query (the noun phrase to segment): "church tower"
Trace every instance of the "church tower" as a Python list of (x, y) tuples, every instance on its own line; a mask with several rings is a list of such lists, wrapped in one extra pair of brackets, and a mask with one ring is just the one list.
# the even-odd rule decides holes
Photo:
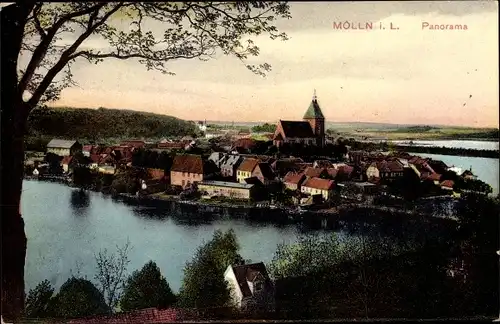
[(311, 102), (303, 118), (305, 121), (309, 122), (317, 140), (317, 145), (323, 147), (325, 144), (325, 119), (317, 100), (316, 91), (315, 89), (314, 94)]

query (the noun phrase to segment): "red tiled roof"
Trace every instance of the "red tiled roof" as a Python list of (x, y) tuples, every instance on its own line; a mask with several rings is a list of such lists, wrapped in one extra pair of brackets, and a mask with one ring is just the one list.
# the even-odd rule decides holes
[(336, 177), (339, 170), (338, 170), (335, 168), (327, 168), (327, 171), (330, 177), (332, 177), (334, 180), (335, 178)]
[(253, 148), (256, 144), (256, 141), (250, 138), (240, 138), (234, 142), (233, 147), (238, 148), (236, 147), (247, 149)]
[(124, 141), (119, 145), (124, 146), (131, 146), (135, 148), (141, 148), (145, 146), (145, 142), (141, 140), (127, 140), (129, 141)]
[(101, 158), (102, 157), (98, 154), (91, 154), (90, 156), (90, 160), (91, 159), (93, 163), (99, 163), (99, 162)]
[(258, 164), (258, 166), (262, 174), (265, 179), (271, 180), (275, 178), (274, 172), (273, 172), (269, 163), (265, 162), (262, 162)]
[(93, 145), (83, 145), (82, 147), (82, 151), (90, 152), (93, 148)]
[(318, 167), (323, 168), (328, 168), (332, 167), (332, 163), (330, 161), (326, 160), (316, 160), (315, 163)]
[(173, 162), (172, 166), (171, 171), (178, 172), (183, 172), (199, 174), (203, 174), (203, 161), (201, 156), (195, 155), (176, 155)]
[(301, 187), (308, 187), (316, 189), (325, 190), (329, 190), (333, 188), (334, 182), (333, 180), (324, 179), (318, 178), (308, 178)]
[(443, 180), (445, 181), (441, 182), (441, 185), (442, 187), (453, 188), (454, 184), (454, 181), (450, 180)]
[(258, 165), (259, 161), (258, 159), (249, 158), (245, 158), (243, 162), (240, 165), (237, 170), (239, 171), (252, 172), (255, 168)]
[(285, 176), (283, 180), (284, 183), (286, 183), (298, 185), (304, 178), (305, 177), (303, 173), (300, 173), (288, 172)]
[(372, 163), (372, 166), (376, 166), (379, 171), (382, 172), (403, 172), (404, 170), (402, 164), (397, 161), (387, 161), (383, 160), (385, 161), (379, 161)]
[(354, 167), (347, 165), (343, 165), (345, 166), (342, 166), (338, 168), (338, 172), (339, 172), (349, 175), (354, 171)]
[(323, 168), (321, 168), (307, 167), (304, 172), (304, 174), (308, 177), (312, 178), (314, 177), (318, 177), (326, 170)]
[(430, 174), (426, 177), (424, 178), (427, 179), (434, 181), (439, 181), (441, 177), (441, 175), (436, 173), (432, 173)]

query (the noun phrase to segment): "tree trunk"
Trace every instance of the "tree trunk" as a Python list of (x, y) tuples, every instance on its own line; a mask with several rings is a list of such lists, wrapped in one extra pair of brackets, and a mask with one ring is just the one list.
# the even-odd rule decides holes
[(2, 287), (1, 298), (3, 320), (18, 321), (24, 306), (24, 270), (27, 242), (24, 230), (24, 222), (20, 214), (20, 203), (22, 187), (24, 154), (24, 137), (29, 109), (23, 102), (17, 90), (17, 62), (26, 18), (33, 5), (16, 4), (1, 8), (1, 39), (2, 45), (1, 65), (2, 69), (1, 78), (1, 162), (0, 170), (1, 188), (2, 250)]

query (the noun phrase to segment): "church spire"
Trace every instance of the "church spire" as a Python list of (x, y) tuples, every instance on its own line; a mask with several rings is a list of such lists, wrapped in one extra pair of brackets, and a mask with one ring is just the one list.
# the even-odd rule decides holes
[(313, 98), (312, 99), (313, 101), (317, 101), (316, 89), (314, 89)]
[(303, 118), (304, 119), (324, 119), (324, 116), (319, 105), (317, 100), (316, 89), (314, 89), (312, 100)]

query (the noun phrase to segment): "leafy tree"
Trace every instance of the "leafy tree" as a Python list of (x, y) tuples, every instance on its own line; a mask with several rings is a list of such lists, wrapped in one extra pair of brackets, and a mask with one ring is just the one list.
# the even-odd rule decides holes
[(262, 125), (258, 125), (251, 128), (252, 132), (263, 132), (274, 133), (276, 129), (276, 125), (274, 124), (272, 124), (266, 123)]
[(227, 283), (224, 278), (224, 273), (228, 266), (243, 263), (242, 257), (238, 254), (239, 246), (234, 232), (230, 230), (224, 233), (218, 230), (214, 234), (212, 240), (200, 247), (197, 251), (192, 261), (188, 262), (184, 270), (184, 276), (179, 295), (180, 306), (202, 308), (208, 307), (227, 306), (230, 302), (230, 293)]
[(101, 293), (105, 298), (106, 304), (112, 312), (116, 307), (121, 296), (121, 294), (125, 284), (125, 278), (128, 265), (130, 261), (128, 257), (130, 249), (130, 241), (127, 240), (127, 243), (121, 247), (117, 246), (117, 250), (116, 254), (111, 254), (105, 249), (100, 251), (95, 256), (97, 267), (97, 271), (94, 278), (98, 282), (98, 286)]
[(103, 296), (95, 286), (88, 280), (81, 278), (72, 277), (63, 284), (58, 294), (53, 299), (51, 308), (56, 317), (69, 318), (73, 318), (104, 314), (109, 313), (109, 307), (107, 306)]
[(93, 182), (93, 176), (91, 171), (88, 167), (79, 165), (73, 168), (73, 184), (83, 189), (89, 189), (91, 186)]
[[(29, 114), (39, 105), (57, 99), (63, 89), (74, 84), (71, 68), (76, 61), (85, 60), (97, 64), (109, 58), (139, 60), (147, 69), (173, 74), (164, 64), (177, 59), (210, 59), (218, 52), (233, 56), (244, 62), (250, 56), (258, 56), (259, 48), (250, 40), (242, 42), (244, 37), (266, 34), (273, 38), (287, 39), (286, 35), (278, 32), (273, 23), (279, 18), (290, 18), (289, 7), (286, 2), (179, 2), (157, 3), (119, 2), (52, 3), (18, 2), (1, 8), (1, 27), (2, 43), (9, 46), (2, 46), (2, 96), (1, 111), (2, 165), (1, 172), (2, 186), (10, 190), (2, 190), (2, 265), (3, 311), (5, 318), (19, 318), (24, 302), (24, 266), (27, 242), (23, 220), (19, 212), (23, 173), (24, 142)], [(100, 37), (108, 42), (109, 51), (102, 52), (83, 47), (83, 43), (91, 37)], [(161, 22), (166, 28), (160, 39), (147, 29), (147, 22), (152, 20)], [(257, 66), (247, 64), (248, 70), (261, 75), (270, 70), (270, 64), (264, 63)], [(115, 26), (116, 18), (129, 20), (131, 28), (121, 31)], [(70, 34), (72, 41), (64, 45), (58, 40)], [(21, 55), (27, 58), (28, 64), (24, 67), (18, 63)]]
[(26, 306), (24, 311), (25, 317), (30, 318), (40, 318), (49, 316), (50, 312), (49, 310), (50, 300), (53, 297), (54, 289), (48, 280), (45, 280), (40, 283), (33, 289), (30, 290), (27, 296), (25, 304)]
[(123, 295), (120, 301), (120, 306), (123, 311), (127, 311), (152, 307), (161, 308), (165, 308), (170, 306), (177, 300), (166, 280), (161, 274), (160, 270), (154, 261), (148, 261), (140, 271), (135, 271), (127, 280)]

